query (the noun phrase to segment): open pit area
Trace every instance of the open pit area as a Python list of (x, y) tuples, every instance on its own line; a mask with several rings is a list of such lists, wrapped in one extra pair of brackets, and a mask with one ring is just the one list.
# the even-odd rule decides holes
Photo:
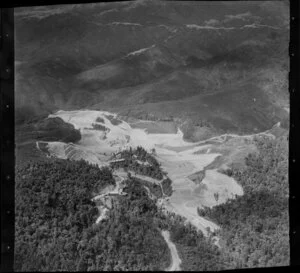
[[(141, 146), (149, 152), (155, 150), (155, 157), (161, 165), (162, 170), (166, 172), (172, 183), (173, 192), (171, 196), (162, 198), (159, 202), (167, 211), (171, 211), (182, 216), (199, 230), (207, 235), (207, 227), (212, 231), (219, 228), (216, 224), (198, 215), (197, 208), (211, 207), (225, 202), (239, 195), (243, 195), (243, 188), (232, 178), (219, 172), (218, 169), (223, 168), (232, 163), (240, 161), (247, 152), (255, 150), (251, 142), (251, 136), (243, 137), (236, 135), (223, 135), (194, 143), (186, 142), (180, 129), (173, 126), (171, 121), (166, 127), (162, 121), (138, 121), (128, 123), (120, 119), (117, 114), (101, 111), (80, 110), (78, 111), (59, 111), (49, 116), (49, 118), (58, 117), (74, 126), (74, 128), (80, 131), (81, 139), (76, 144), (59, 142), (43, 142), (43, 151), (47, 148), (50, 155), (59, 158), (77, 160), (83, 159), (99, 166), (106, 166), (114, 153), (133, 147)], [(95, 124), (103, 125), (109, 130), (92, 130)], [(193, 180), (201, 170), (203, 178), (197, 184)]]

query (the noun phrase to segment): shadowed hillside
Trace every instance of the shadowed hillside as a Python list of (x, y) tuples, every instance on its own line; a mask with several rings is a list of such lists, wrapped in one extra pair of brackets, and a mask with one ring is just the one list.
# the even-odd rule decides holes
[[(241, 4), (226, 2), (184, 2), (141, 1), (137, 2), (105, 3), (86, 5), (72, 5), (15, 9), (16, 41), (16, 121), (25, 121), (33, 117), (46, 115), (60, 109), (68, 110), (86, 108), (111, 110), (134, 117), (150, 114), (159, 118), (167, 115), (176, 118), (180, 127), (188, 121), (196, 131), (186, 138), (194, 140), (216, 132), (254, 132), (268, 129), (276, 123), (287, 119), (289, 104), (287, 79), (288, 67), (288, 5), (284, 2), (249, 2)], [(194, 128), (200, 117), (208, 124), (206, 128)]]

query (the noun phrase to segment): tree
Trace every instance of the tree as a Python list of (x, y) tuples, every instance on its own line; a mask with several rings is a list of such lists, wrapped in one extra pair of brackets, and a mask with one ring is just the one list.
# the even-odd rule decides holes
[(219, 193), (214, 193), (214, 197), (216, 201), (217, 203), (219, 198)]

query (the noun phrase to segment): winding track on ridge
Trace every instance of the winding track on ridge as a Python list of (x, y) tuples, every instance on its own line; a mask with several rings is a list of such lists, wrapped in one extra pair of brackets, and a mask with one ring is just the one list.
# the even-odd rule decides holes
[(163, 230), (165, 231), (161, 231), (162, 235), (164, 238), (170, 250), (171, 256), (171, 262), (170, 266), (164, 271), (179, 271), (181, 270), (180, 265), (182, 261), (181, 260), (178, 253), (177, 249), (175, 245), (170, 239), (170, 235), (169, 231)]

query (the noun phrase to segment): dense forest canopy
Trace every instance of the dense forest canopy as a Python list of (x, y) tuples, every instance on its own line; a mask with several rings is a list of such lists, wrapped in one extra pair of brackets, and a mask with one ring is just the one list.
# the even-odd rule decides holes
[(83, 161), (56, 160), (51, 162), (30, 164), (16, 170), (16, 232), (15, 255), (15, 270), (19, 271), (102, 270), (158, 270), (168, 266), (169, 260), (169, 251), (155, 220), (155, 215), (158, 211), (154, 202), (147, 197), (147, 192), (135, 181), (128, 180), (126, 191), (128, 195), (118, 199), (106, 220), (99, 224), (95, 224), (98, 212), (95, 203), (90, 199), (105, 186), (115, 184), (111, 171), (107, 168), (100, 169)]
[[(221, 230), (212, 234), (207, 238), (181, 216), (162, 210), (148, 194), (145, 186), (156, 192), (139, 179), (128, 176), (123, 189), (127, 194), (114, 197), (113, 204), (106, 218), (99, 223), (95, 223), (99, 213), (97, 206), (91, 199), (107, 186), (116, 185), (110, 168), (101, 169), (84, 161), (75, 161), (54, 159), (17, 166), (16, 171), (16, 205), (15, 270), (20, 271), (131, 270), (165, 270), (171, 262), (170, 251), (160, 231), (168, 229), (182, 261), (181, 270), (216, 270), (249, 267), (280, 266), (289, 264), (289, 256), (288, 181), (287, 177), (288, 159), (288, 144), (285, 138), (274, 140), (259, 138), (256, 142), (259, 152), (255, 154), (250, 154), (246, 159), (246, 168), (242, 170), (232, 169), (226, 173), (233, 176), (243, 187), (245, 194), (218, 206), (199, 210), (200, 214), (221, 226)], [(151, 156), (139, 148), (138, 157), (143, 163)], [(162, 184), (165, 194), (171, 190), (171, 180), (166, 180)], [(123, 153), (130, 158), (135, 158), (132, 150)], [(220, 238), (219, 247), (214, 242), (215, 234)]]
[[(111, 173), (108, 168), (100, 169), (83, 161), (55, 160), (56, 161), (30, 164), (17, 169), (16, 178), (16, 224), (15, 271), (56, 271), (65, 270), (69, 271), (80, 270), (164, 270), (170, 263), (170, 255), (168, 247), (161, 234), (161, 230), (166, 229), (170, 230), (173, 241), (183, 248), (184, 258), (190, 258), (192, 253), (197, 259), (202, 258), (193, 267), (198, 268), (213, 268), (219, 252), (205, 237), (191, 226), (186, 226), (184, 219), (175, 215), (164, 213), (148, 195), (142, 183), (134, 178), (127, 178), (124, 191), (128, 194), (116, 197), (113, 207), (109, 212), (107, 218), (98, 224), (94, 224), (98, 213), (95, 203), (90, 200), (95, 194), (107, 185), (113, 185), (114, 181)], [(209, 261), (204, 261), (207, 256)], [(198, 251), (204, 248), (206, 251)]]
[(272, 140), (260, 138), (255, 141), (260, 153), (253, 154), (249, 154), (245, 161), (247, 166), (243, 171), (235, 169), (228, 171), (243, 187), (245, 195), (212, 208), (208, 208), (199, 211), (200, 215), (207, 217), (222, 226), (220, 233), (221, 241), (221, 246), (229, 261), (230, 265), (236, 268), (247, 267), (282, 266), (289, 264), (289, 227), (288, 204), (288, 143), (285, 136), (276, 140)]
[(98, 211), (91, 199), (95, 193), (107, 185), (114, 185), (115, 182), (111, 173), (108, 168), (99, 169), (98, 167), (90, 165), (83, 161), (55, 160), (55, 161), (30, 164), (16, 169), (16, 192), (15, 201), (16, 205), (15, 254), (15, 269), (19, 271), (52, 270), (76, 270), (76, 261), (81, 258), (78, 250), (79, 244), (87, 230), (92, 226), (96, 219)]
[[(133, 150), (130, 146), (130, 149), (121, 151), (119, 155), (124, 160), (122, 161), (111, 162), (111, 167), (116, 169), (119, 168), (123, 168), (126, 170), (131, 170), (138, 174), (145, 175), (153, 178), (159, 180), (163, 179), (164, 174), (160, 167), (160, 165), (154, 156), (149, 154), (143, 147), (139, 146)], [(155, 153), (154, 149), (151, 153)]]

